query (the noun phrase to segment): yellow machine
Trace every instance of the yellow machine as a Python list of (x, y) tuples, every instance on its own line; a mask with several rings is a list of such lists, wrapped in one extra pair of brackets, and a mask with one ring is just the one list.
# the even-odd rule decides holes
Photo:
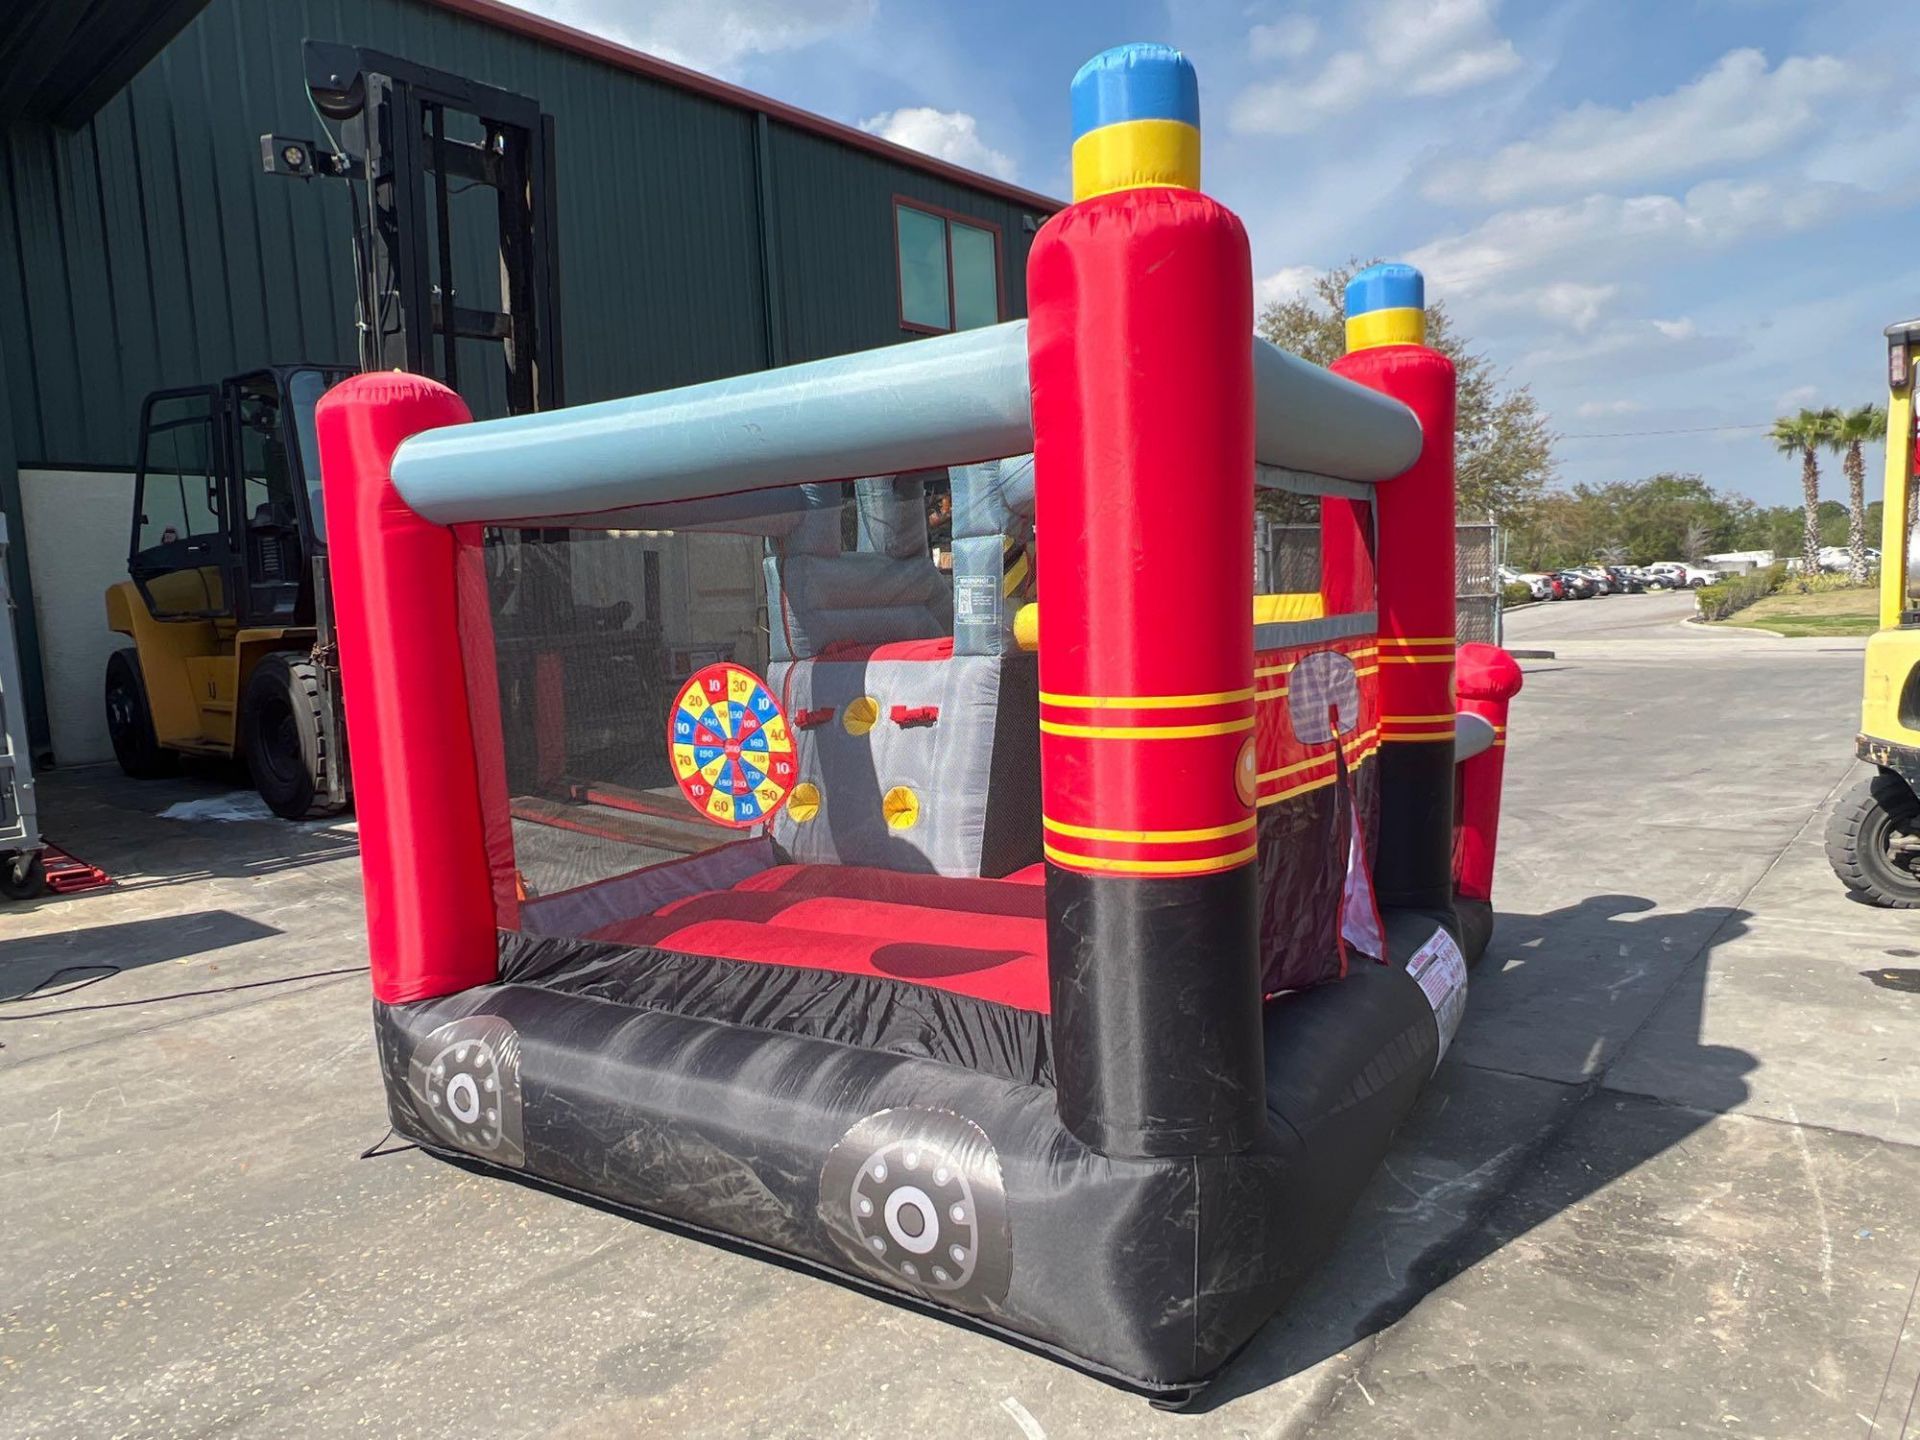
[(292, 819), (336, 813), (348, 803), (348, 778), (327, 607), (324, 524), (312, 414), (320, 394), (349, 370), (305, 366), (274, 368), (231, 378), (218, 386), (156, 392), (144, 402), (127, 579), (105, 592), (108, 626), (134, 642), (110, 656), (105, 679), (105, 709), (115, 754), (125, 773), (140, 779), (168, 773), (182, 754), (244, 758), (256, 787), (275, 813)]
[(1920, 357), (1920, 318), (1887, 327), (1889, 393), (1878, 631), (1869, 640), (1866, 654), (1861, 729), (1855, 746), (1858, 757), (1877, 768), (1836, 807), (1825, 838), (1829, 860), (1843, 883), (1862, 901), (1894, 908), (1920, 908), (1920, 606), (1910, 572), (1910, 491), (1914, 481), (1915, 441), (1914, 372)]

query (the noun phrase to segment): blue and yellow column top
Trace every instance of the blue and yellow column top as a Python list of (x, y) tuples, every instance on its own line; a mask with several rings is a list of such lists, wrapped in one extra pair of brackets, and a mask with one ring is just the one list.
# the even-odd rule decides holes
[(1073, 197), (1076, 202), (1120, 190), (1157, 186), (1200, 189), (1201, 157), (1197, 76), (1192, 65), (1179, 50), (1157, 43), (1136, 43), (1110, 48), (1084, 63), (1071, 84)]
[(1345, 292), (1345, 336), (1348, 353), (1388, 345), (1425, 343), (1424, 278), (1419, 270), (1407, 264), (1385, 263), (1366, 267), (1351, 278)]

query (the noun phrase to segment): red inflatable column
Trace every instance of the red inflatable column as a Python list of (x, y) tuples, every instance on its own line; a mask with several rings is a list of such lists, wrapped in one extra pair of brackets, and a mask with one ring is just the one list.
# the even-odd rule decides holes
[(1377, 547), (1381, 726), (1380, 799), (1375, 872), (1376, 892), (1383, 909), (1408, 910), (1451, 922), (1454, 767), (1455, 549), (1454, 453), (1456, 392), (1454, 365), (1424, 342), (1424, 284), (1418, 271), (1403, 265), (1377, 265), (1355, 275), (1347, 290), (1347, 355), (1333, 366), (1335, 372), (1401, 400), (1419, 417), (1425, 441), (1414, 465), (1378, 487)]
[(1189, 62), (1165, 46), (1126, 46), (1094, 58), (1074, 79), (1076, 203), (1051, 219), (1036, 238), (1028, 267), (1037, 521), (1048, 559), (1039, 569), (1041, 751), (1054, 1061), (1062, 1122), (1096, 1151), (1127, 1155), (1221, 1153), (1249, 1146), (1265, 1122), (1256, 925), (1251, 594), (1253, 452), (1250, 254), (1234, 215), (1198, 192), (1197, 88)]
[(1497, 845), (1509, 706), (1524, 683), (1520, 667), (1506, 651), (1490, 645), (1475, 643), (1460, 646), (1457, 679), (1460, 711), (1486, 720), (1494, 729), (1493, 745), (1459, 766), (1459, 814), (1454, 853), (1455, 890), (1460, 901), (1489, 902)]
[(316, 411), (316, 427), (329, 525), (331, 577), (359, 829), (374, 994), (390, 1005), (447, 994), (497, 979), (496, 912), (457, 612), (456, 538), (451, 530), (422, 520), (396, 493), (390, 476), (394, 451), (412, 433), (469, 421), (469, 412), (455, 392), (429, 379), (398, 372), (355, 376), (324, 395)]

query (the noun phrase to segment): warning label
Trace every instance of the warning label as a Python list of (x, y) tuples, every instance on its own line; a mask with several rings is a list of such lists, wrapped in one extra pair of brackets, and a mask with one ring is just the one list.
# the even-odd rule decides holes
[(998, 587), (991, 576), (957, 576), (954, 581), (954, 599), (956, 620), (960, 622), (995, 622), (998, 618)]
[(1451, 935), (1442, 928), (1414, 953), (1408, 964), (1408, 973), (1420, 986), (1434, 1012), (1439, 1038), (1436, 1067), (1445, 1054), (1463, 1017), (1467, 992), (1467, 974), (1464, 956)]

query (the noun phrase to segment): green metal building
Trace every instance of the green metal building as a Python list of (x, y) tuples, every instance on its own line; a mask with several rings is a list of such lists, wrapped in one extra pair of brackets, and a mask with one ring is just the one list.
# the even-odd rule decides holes
[(63, 763), (105, 758), (98, 679), (115, 639), (105, 628), (100, 590), (123, 575), (140, 400), (151, 389), (196, 384), (272, 362), (353, 360), (353, 279), (349, 201), (336, 181), (290, 181), (263, 173), (258, 138), (267, 132), (320, 137), (303, 83), (303, 39), (367, 46), (535, 98), (555, 119), (562, 354), (569, 404), (621, 396), (869, 347), (1024, 314), (1026, 255), (1035, 230), (1060, 202), (903, 149), (861, 132), (488, 0), (11, 0), (0, 15), (0, 496), (15, 541), (10, 556), (34, 749)]

